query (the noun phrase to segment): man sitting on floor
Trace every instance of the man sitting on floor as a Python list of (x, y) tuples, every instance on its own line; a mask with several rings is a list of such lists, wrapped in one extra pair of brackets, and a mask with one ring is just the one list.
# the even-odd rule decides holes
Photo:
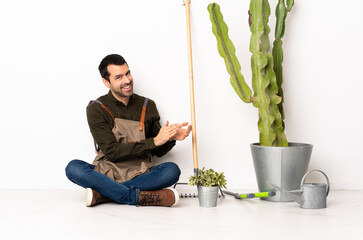
[(168, 121), (162, 128), (159, 122), (160, 118), (154, 101), (133, 93), (133, 85), (134, 81), (128, 65), (122, 56), (115, 54), (107, 56), (100, 62), (99, 69), (104, 85), (111, 90), (105, 95), (90, 103), (87, 108), (87, 117), (90, 130), (95, 141), (97, 155), (92, 164), (79, 160), (73, 160), (66, 166), (66, 175), (71, 182), (86, 188), (86, 205), (91, 206), (105, 202), (113, 201), (123, 204), (146, 206), (173, 206), (178, 203), (179, 197), (175, 189), (167, 188), (178, 181), (180, 174), (180, 168), (174, 163), (168, 162), (157, 165), (153, 160), (153, 156), (161, 157), (174, 147), (176, 140), (184, 140), (192, 130), (192, 126), (187, 123), (169, 125)]

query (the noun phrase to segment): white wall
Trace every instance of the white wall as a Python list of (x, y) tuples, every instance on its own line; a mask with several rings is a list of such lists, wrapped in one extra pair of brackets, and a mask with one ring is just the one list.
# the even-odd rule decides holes
[[(88, 101), (106, 93), (97, 69), (100, 60), (107, 54), (118, 53), (125, 57), (134, 75), (136, 92), (156, 100), (163, 123), (167, 120), (173, 122), (190, 121), (185, 14), (182, 0), (136, 1), (117, 0), (91, 1), (47, 1), (43, 0), (23, 1), (2, 1), (0, 12), (0, 58), (1, 80), (0, 96), (1, 108), (0, 129), (1, 163), (0, 188), (71, 188), (76, 187), (65, 178), (64, 168), (71, 159), (78, 158), (91, 162), (94, 157), (93, 144), (86, 120), (85, 109)], [(363, 185), (362, 163), (363, 107), (362, 95), (363, 81), (361, 72), (363, 47), (360, 25), (363, 21), (363, 2), (358, 0), (339, 1), (323, 0), (296, 0), (292, 13), (288, 17), (284, 45), (286, 132), (289, 141), (312, 143), (314, 147), (310, 168), (323, 170), (329, 175), (333, 188), (361, 189)], [(239, 99), (232, 88), (222, 58), (217, 54), (216, 41), (211, 31), (207, 5), (212, 1), (194, 0), (191, 5), (191, 10), (199, 165), (225, 172), (229, 188), (242, 188), (257, 189), (249, 144), (258, 141), (257, 120), (257, 110)], [(245, 78), (250, 85), (251, 74), (249, 65), (250, 55), (248, 48), (250, 34), (247, 22), (248, 1), (232, 0), (216, 0), (220, 5), (230, 29), (230, 36), (235, 45)], [(193, 168), (191, 137), (187, 141), (181, 142), (161, 161), (175, 161), (182, 169), (182, 181), (192, 174)], [(270, 21), (274, 23), (274, 10), (277, 0), (271, 2), (272, 16)]]

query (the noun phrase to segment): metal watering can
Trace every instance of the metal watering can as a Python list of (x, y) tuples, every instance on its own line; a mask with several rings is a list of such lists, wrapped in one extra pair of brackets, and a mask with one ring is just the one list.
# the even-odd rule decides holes
[[(330, 187), (330, 183), (328, 178), (326, 174), (319, 170), (311, 170), (304, 175), (301, 181), (300, 189), (296, 190), (288, 191), (273, 184), (266, 182), (281, 192), (285, 193), (293, 200), (300, 204), (300, 207), (306, 209), (319, 209), (327, 207), (326, 200), (329, 193)], [(323, 183), (304, 183), (307, 175), (315, 171), (322, 173), (325, 177), (327, 181), (327, 184)]]

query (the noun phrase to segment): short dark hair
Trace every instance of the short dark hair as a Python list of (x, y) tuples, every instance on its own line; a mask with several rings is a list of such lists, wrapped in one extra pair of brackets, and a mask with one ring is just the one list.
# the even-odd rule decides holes
[(109, 76), (110, 78), (110, 74), (107, 70), (107, 66), (112, 64), (115, 65), (120, 65), (127, 64), (127, 63), (123, 57), (117, 54), (110, 54), (103, 58), (98, 68), (100, 73), (102, 77), (103, 78), (109, 81), (110, 81)]

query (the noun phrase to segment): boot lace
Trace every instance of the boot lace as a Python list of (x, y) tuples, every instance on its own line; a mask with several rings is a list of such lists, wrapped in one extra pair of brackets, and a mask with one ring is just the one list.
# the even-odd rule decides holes
[(147, 193), (141, 193), (141, 199), (139, 203), (140, 206), (156, 206), (161, 205), (161, 201), (160, 196), (159, 194)]

